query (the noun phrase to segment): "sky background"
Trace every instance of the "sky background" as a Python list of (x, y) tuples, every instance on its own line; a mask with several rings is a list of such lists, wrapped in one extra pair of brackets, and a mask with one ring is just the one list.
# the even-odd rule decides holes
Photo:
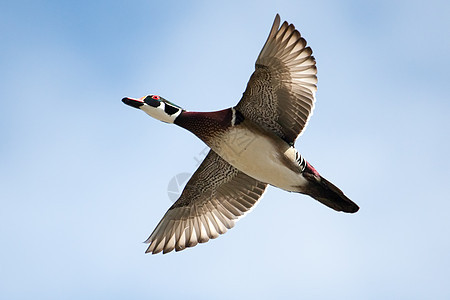
[[(450, 86), (450, 3), (445, 1), (184, 1), (2, 1), (0, 3), (0, 90), (2, 94), (0, 116), (0, 299), (254, 299), (450, 299), (450, 197), (448, 192), (450, 175)], [(121, 103), (121, 98), (158, 94), (191, 111), (220, 110), (238, 103), (277, 12), (297, 27), (313, 49), (317, 62), (319, 82), (314, 116), (296, 146), (304, 157), (362, 208), (354, 215), (338, 213), (305, 196), (270, 187), (257, 207), (226, 234), (212, 241), (178, 253), (146, 255), (143, 243), (169, 207), (168, 184), (175, 175), (194, 172), (205, 147), (199, 139), (178, 127), (160, 122)]]

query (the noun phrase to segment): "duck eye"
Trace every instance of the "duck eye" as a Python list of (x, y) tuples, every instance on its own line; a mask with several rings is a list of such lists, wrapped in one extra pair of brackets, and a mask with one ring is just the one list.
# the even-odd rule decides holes
[(148, 95), (144, 100), (144, 101), (146, 104), (156, 108), (157, 106), (158, 108), (161, 104), (160, 97), (158, 96), (152, 96)]
[(160, 96), (156, 95), (154, 95), (153, 94), (152, 99), (159, 100), (160, 100)]

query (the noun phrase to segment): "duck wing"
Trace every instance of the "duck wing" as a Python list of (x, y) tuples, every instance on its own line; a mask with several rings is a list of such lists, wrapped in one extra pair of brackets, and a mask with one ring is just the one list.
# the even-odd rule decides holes
[(266, 42), (255, 63), (255, 70), (250, 79), (242, 98), (236, 107), (245, 117), (274, 133), (292, 145), (296, 139), (306, 126), (314, 108), (317, 77), (316, 63), (310, 47), (306, 47), (306, 41), (291, 23), (290, 26), (286, 21), (280, 26), (280, 16), (277, 14)]
[(178, 200), (170, 207), (146, 242), (150, 244), (146, 252), (154, 254), (161, 252), (166, 253), (174, 250), (179, 251), (217, 237), (233, 227), (236, 221), (253, 207), (262, 196), (267, 185), (243, 173), (229, 164), (213, 151), (211, 149), (207, 156), (188, 182)]

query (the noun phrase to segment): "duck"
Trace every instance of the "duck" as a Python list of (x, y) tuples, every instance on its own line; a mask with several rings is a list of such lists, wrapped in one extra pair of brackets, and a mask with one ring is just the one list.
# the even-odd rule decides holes
[(267, 39), (255, 63), (255, 69), (237, 106), (213, 112), (195, 112), (186, 110), (158, 95), (148, 95), (141, 98), (122, 98), (123, 103), (143, 111), (152, 117), (163, 122), (177, 125), (189, 131), (202, 140), (210, 149), (205, 158), (186, 184), (180, 196), (167, 211), (149, 237), (145, 242), (149, 244), (146, 253), (168, 253), (174, 250), (179, 251), (216, 238), (231, 229), (239, 219), (254, 208), (263, 195), (268, 185), (288, 191), (307, 195), (334, 210), (347, 213), (356, 213), (360, 208), (337, 187), (325, 178), (296, 150), (294, 143), (306, 127), (314, 109), (317, 86), (317, 73), (316, 62), (311, 49), (294, 25), (284, 21), (281, 25), (280, 17), (277, 13)]

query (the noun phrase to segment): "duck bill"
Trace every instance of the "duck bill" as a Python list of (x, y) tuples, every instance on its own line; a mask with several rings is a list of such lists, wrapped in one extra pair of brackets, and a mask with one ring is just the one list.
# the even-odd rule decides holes
[(125, 97), (125, 98), (122, 99), (122, 102), (128, 105), (138, 109), (142, 106), (144, 105), (144, 103), (143, 99), (137, 99)]

